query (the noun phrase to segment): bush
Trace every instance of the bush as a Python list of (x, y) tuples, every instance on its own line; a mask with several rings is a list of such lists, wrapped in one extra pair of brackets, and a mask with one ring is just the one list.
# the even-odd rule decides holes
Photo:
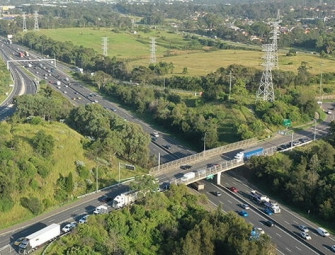
[(6, 196), (1, 198), (0, 199), (0, 211), (2, 212), (6, 212), (10, 210), (11, 210), (14, 205), (14, 203), (10, 196)]
[(35, 216), (43, 211), (43, 205), (39, 199), (35, 197), (30, 198), (24, 197), (20, 199), (21, 205), (26, 208), (30, 210)]

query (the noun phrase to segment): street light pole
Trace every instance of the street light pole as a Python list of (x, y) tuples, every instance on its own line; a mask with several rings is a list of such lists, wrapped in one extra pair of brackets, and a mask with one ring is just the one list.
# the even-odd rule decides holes
[(205, 153), (203, 153), (205, 157), (206, 145), (206, 136), (207, 132), (205, 132), (204, 134), (203, 143), (204, 141), (203, 146), (203, 152)]
[(120, 170), (121, 164), (119, 161), (118, 170), (118, 175), (119, 173), (118, 181), (118, 185), (120, 185)]
[(99, 188), (98, 181), (98, 171), (99, 165), (97, 165), (96, 170), (96, 193), (97, 193)]
[(316, 139), (316, 119), (314, 119), (314, 142)]
[(291, 142), (291, 151), (293, 148), (293, 137), (294, 133), (292, 129)]
[(158, 171), (160, 171), (160, 153), (158, 153)]

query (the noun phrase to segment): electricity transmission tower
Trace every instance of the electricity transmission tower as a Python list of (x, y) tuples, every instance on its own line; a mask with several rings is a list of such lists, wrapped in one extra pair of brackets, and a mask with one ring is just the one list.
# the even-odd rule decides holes
[(34, 30), (37, 31), (39, 30), (38, 17), (38, 13), (36, 10), (34, 13)]
[(27, 31), (26, 18), (25, 12), (24, 11), (22, 15), (23, 23), (23, 32), (26, 32)]
[(108, 56), (108, 38), (106, 37), (102, 37), (103, 45), (103, 54), (104, 56)]
[(262, 46), (262, 51), (265, 52), (264, 59), (265, 60), (263, 64), (262, 64), (265, 68), (265, 70), (263, 71), (260, 83), (258, 90), (256, 94), (256, 100), (261, 100), (268, 101), (272, 102), (275, 101), (274, 91), (272, 77), (272, 69), (274, 65), (274, 49), (273, 44), (265, 44), (263, 45)]
[(276, 21), (272, 22), (273, 30), (270, 32), (273, 34), (271, 38), (269, 39), (272, 39), (272, 42), (274, 50), (273, 55), (274, 57), (273, 62), (274, 60), (274, 65), (273, 67), (278, 69), (279, 68), (278, 61), (278, 45), (277, 40), (278, 42), (278, 36), (280, 32), (279, 31), (279, 24), (281, 23), (280, 16), (280, 11), (278, 8), (277, 14)]
[(151, 51), (150, 63), (155, 64), (156, 62), (156, 44), (155, 39), (153, 36), (151, 39), (151, 46), (150, 53)]

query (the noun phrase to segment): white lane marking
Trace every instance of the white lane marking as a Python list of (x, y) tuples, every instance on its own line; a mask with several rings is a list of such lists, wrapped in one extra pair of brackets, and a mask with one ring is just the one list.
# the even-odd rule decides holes
[[(297, 239), (297, 238), (292, 237), (289, 233), (280, 228), (278, 228), (279, 230), (288, 236), (296, 240), (298, 240), (298, 242), (300, 242), (300, 244), (304, 246), (308, 249), (314, 254), (320, 254), (316, 252), (302, 242)], [(263, 215), (262, 216), (258, 210), (251, 210), (263, 219), (266, 220), (266, 219)], [(214, 187), (219, 188), (220, 190), (224, 192), (224, 189), (219, 186), (215, 185), (211, 183), (210, 184)], [(230, 194), (228, 193), (226, 193), (226, 195), (230, 196), (230, 197), (238, 202), (240, 202)], [(245, 201), (244, 199), (241, 200)], [(293, 215), (292, 212), (291, 214)]]
[(298, 222), (294, 220), (293, 222), (297, 224), (298, 224)]
[(234, 180), (239, 183), (242, 182), (240, 180), (234, 177), (233, 178)]
[(288, 248), (286, 246), (286, 250), (290, 252), (293, 252)]
[(54, 219), (53, 219), (46, 222), (50, 223), (54, 221)]
[(226, 182), (225, 184), (228, 186), (230, 184)]
[(232, 201), (228, 200), (227, 200), (231, 205), (232, 203)]
[(300, 251), (302, 250), (300, 248), (296, 246), (295, 248), (299, 250)]
[(282, 252), (278, 249), (276, 249), (280, 254), (284, 255), (286, 254)]
[(279, 233), (276, 233), (277, 236), (282, 237)]
[(289, 225), (290, 223), (286, 221), (284, 221), (285, 223)]

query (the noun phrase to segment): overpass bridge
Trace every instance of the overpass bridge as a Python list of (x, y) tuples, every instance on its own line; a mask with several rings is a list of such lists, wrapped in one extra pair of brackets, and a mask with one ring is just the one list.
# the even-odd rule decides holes
[[(184, 180), (181, 178), (176, 178), (170, 179), (170, 183), (178, 185), (179, 184), (183, 184), (187, 185), (192, 183), (203, 179), (209, 176), (214, 176), (215, 174), (216, 178), (217, 184), (220, 184), (221, 177), (221, 173), (244, 165), (246, 161), (245, 160), (241, 160), (233, 159), (234, 160), (230, 160), (224, 161), (220, 164), (204, 169), (200, 169), (195, 171), (190, 171), (195, 173), (195, 177)], [(278, 147), (274, 146), (269, 148), (264, 149), (264, 151), (263, 155), (268, 155), (266, 156), (272, 155), (277, 152), (277, 148)]]

